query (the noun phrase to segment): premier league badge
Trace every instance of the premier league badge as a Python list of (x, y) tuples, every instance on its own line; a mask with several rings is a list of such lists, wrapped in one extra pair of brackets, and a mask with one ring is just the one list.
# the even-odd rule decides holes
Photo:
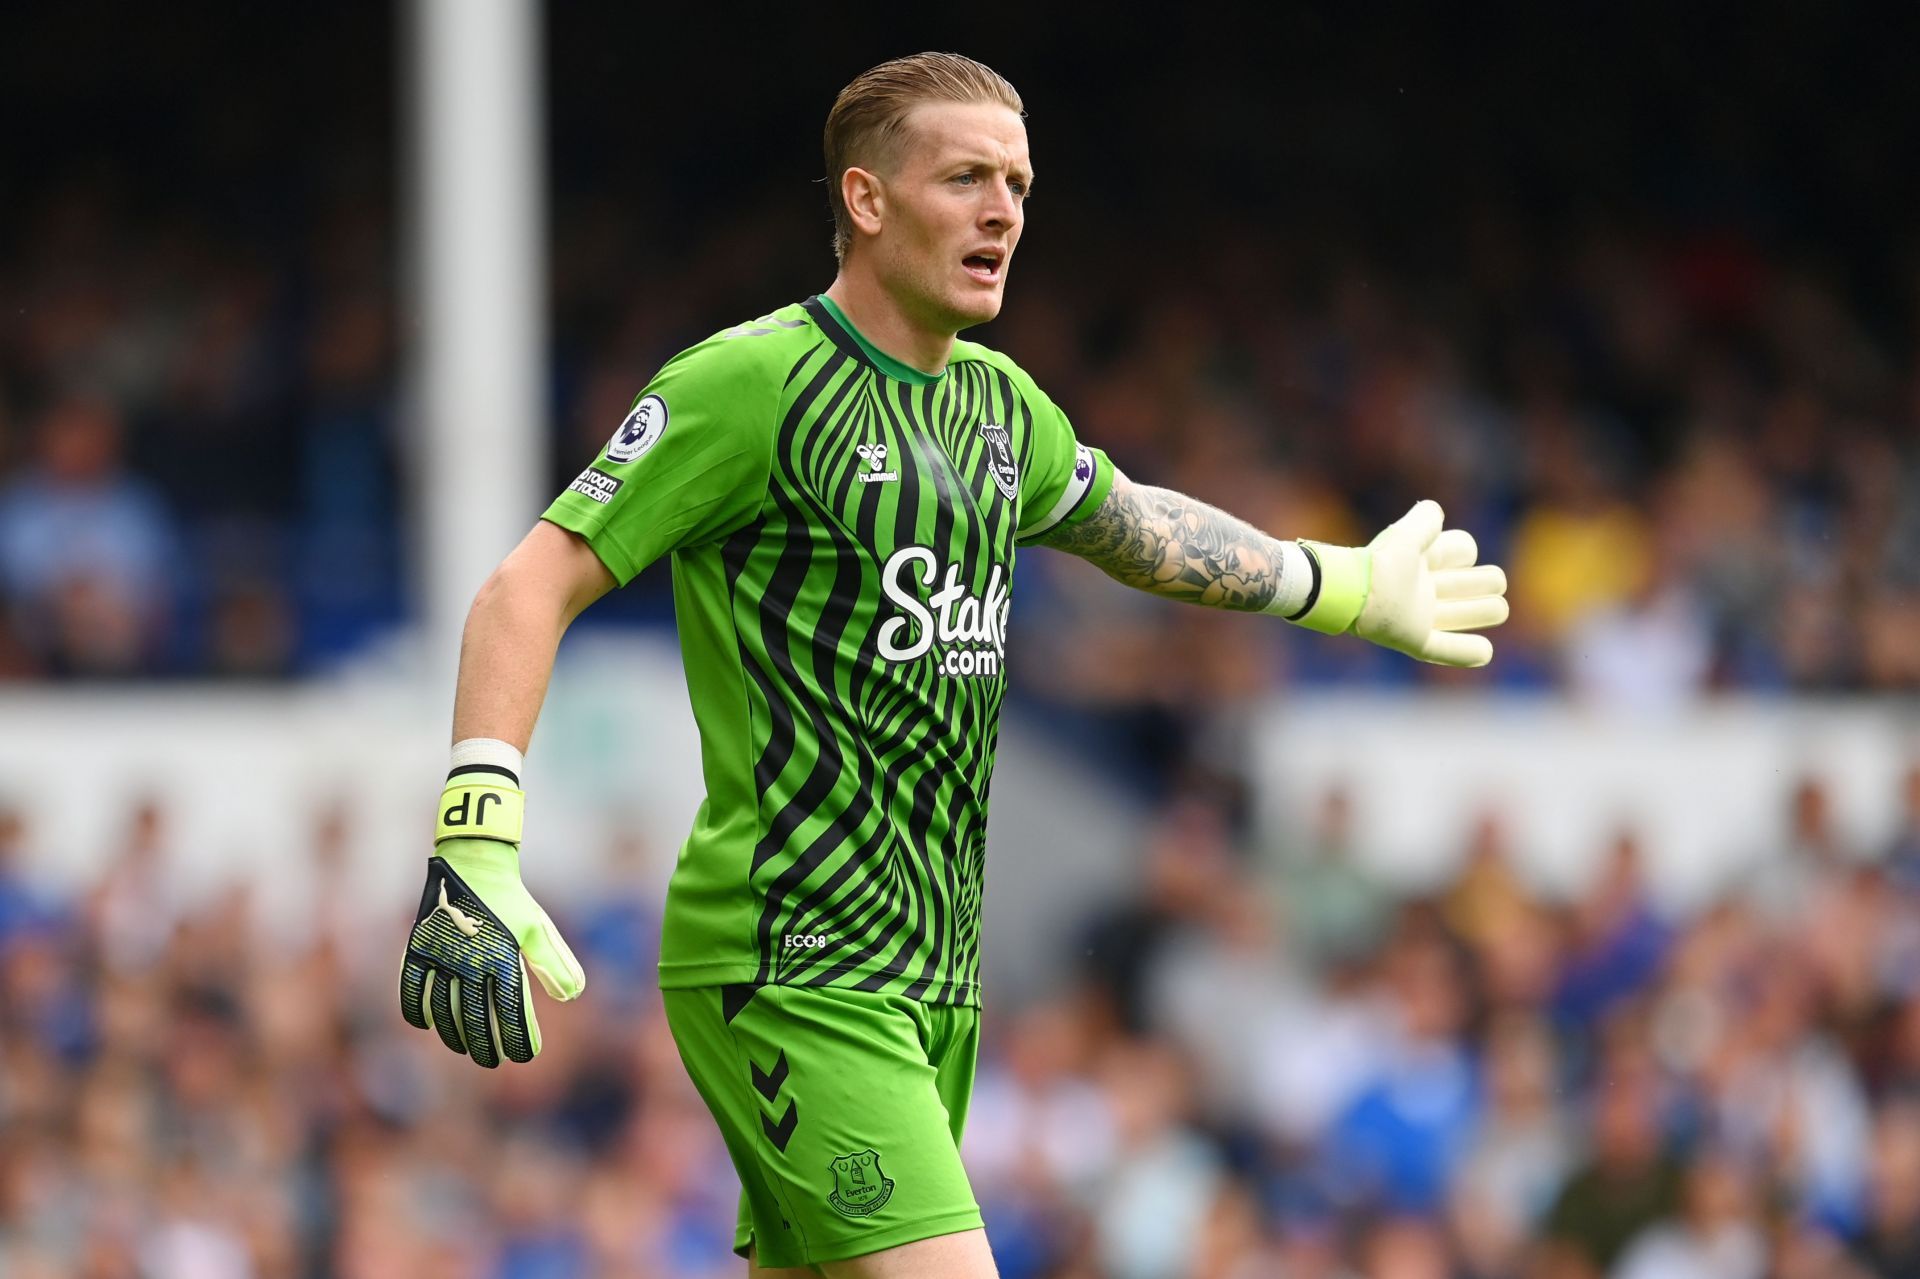
[(1010, 434), (1005, 425), (996, 423), (982, 423), (979, 428), (988, 446), (988, 468), (997, 486), (1008, 500), (1017, 500), (1018, 478)]
[(608, 460), (614, 463), (627, 463), (636, 460), (654, 446), (666, 428), (669, 416), (667, 405), (659, 394), (651, 394), (640, 400), (632, 409), (616, 431), (604, 450)]

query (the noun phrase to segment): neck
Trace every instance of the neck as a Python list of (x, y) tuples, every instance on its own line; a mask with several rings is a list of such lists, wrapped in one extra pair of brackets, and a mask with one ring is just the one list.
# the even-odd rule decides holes
[(943, 372), (951, 355), (955, 334), (951, 331), (929, 329), (914, 320), (872, 274), (848, 265), (844, 265), (826, 294), (868, 342), (890, 356), (922, 372), (937, 375)]

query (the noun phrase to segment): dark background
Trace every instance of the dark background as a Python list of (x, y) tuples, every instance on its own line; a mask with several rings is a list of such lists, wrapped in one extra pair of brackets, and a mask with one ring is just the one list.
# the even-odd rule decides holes
[[(1532, 463), (1495, 484), (1445, 474), (1352, 428), (1368, 353), (1440, 361), (1477, 402), (1516, 421), (1549, 397), (1586, 417), (1576, 450), (1600, 460), (1615, 497), (1649, 510), (1713, 389), (1748, 400), (1724, 433), (1759, 441), (1770, 397), (1805, 391), (1819, 403), (1771, 484), (1827, 485), (1806, 453), (1844, 418), (1896, 443), (1910, 435), (1916, 280), (1914, 13), (1892, 7), (1372, 6), (1348, 10), (1178, 10), (1127, 23), (1102, 10), (1043, 6), (934, 23), (895, 12), (777, 8), (745, 14), (581, 2), (547, 14), (556, 490), (661, 360), (707, 333), (824, 287), (832, 277), (817, 136), (838, 86), (875, 60), (924, 47), (958, 47), (996, 66), (1023, 90), (1040, 182), (1002, 321), (975, 334), (1027, 363), (1095, 441), (1149, 480), (1191, 482), (1225, 505), (1239, 494), (1178, 453), (1243, 448), (1337, 494), (1356, 537), (1424, 493), (1465, 501), (1491, 554), (1554, 484)], [(30, 472), (47, 416), (77, 396), (105, 400), (127, 471), (148, 497), (152, 554), (119, 572), (165, 576), (162, 589), (74, 602), (8, 573), (12, 620), (0, 666), (21, 676), (287, 674), (326, 668), (405, 618), (405, 483), (394, 403), (406, 345), (401, 19), (382, 4), (136, 6), (16, 3), (0, 19), (1, 201), (0, 475)], [(1856, 654), (1813, 661), (1732, 651), (1720, 634), (1711, 684), (1851, 688), (1908, 682)], [(1189, 393), (1161, 394), (1150, 425), (1101, 420), (1102, 396), (1150, 366), (1228, 399), (1245, 427), (1229, 444)], [(662, 569), (596, 611), (589, 623), (666, 619)], [(1559, 687), (1552, 637), (1519, 636), (1511, 683)], [(1483, 479), (1540, 444), (1544, 429), (1521, 420), (1478, 448)], [(120, 646), (63, 639), (102, 609), (127, 611)], [(1315, 533), (1309, 504), (1266, 521), (1279, 531)], [(1849, 352), (1782, 328), (1843, 327)], [(1712, 604), (1717, 633), (1755, 624)]]

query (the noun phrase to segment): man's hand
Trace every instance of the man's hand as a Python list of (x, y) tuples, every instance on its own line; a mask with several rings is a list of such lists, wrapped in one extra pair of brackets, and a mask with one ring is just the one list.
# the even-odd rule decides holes
[(1418, 502), (1408, 514), (1379, 533), (1365, 549), (1303, 542), (1320, 566), (1320, 597), (1297, 620), (1300, 625), (1327, 633), (1348, 632), (1426, 662), (1457, 667), (1479, 667), (1492, 660), (1492, 644), (1485, 636), (1465, 633), (1499, 625), (1509, 617), (1504, 570), (1495, 565), (1475, 565), (1478, 549), (1472, 535), (1460, 529), (1443, 530), (1443, 509), (1431, 500)]
[[(447, 1047), (491, 1069), (504, 1058), (527, 1063), (540, 1051), (541, 1039), (527, 974), (529, 966), (550, 996), (563, 1002), (583, 992), (586, 975), (554, 924), (522, 884), (519, 869), (519, 790), (464, 778), (451, 782), (442, 798), (441, 837), (430, 860), (420, 907), (408, 941), (399, 988), (404, 1019), (418, 1028), (436, 1030)], [(511, 839), (446, 834), (459, 826)], [(497, 811), (489, 822), (484, 800), (472, 811), (481, 794), (494, 801)]]

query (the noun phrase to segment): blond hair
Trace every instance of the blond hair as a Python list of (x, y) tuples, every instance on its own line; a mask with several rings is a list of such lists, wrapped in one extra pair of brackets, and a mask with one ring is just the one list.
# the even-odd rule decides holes
[(851, 166), (878, 171), (893, 166), (905, 135), (905, 119), (913, 107), (925, 102), (996, 103), (1024, 115), (1022, 100), (1011, 84), (988, 66), (956, 53), (927, 52), (886, 61), (859, 75), (841, 91), (829, 113), (823, 135), (829, 200), (835, 224), (834, 248), (837, 261), (843, 261), (853, 242), (853, 225), (842, 195), (842, 177)]

